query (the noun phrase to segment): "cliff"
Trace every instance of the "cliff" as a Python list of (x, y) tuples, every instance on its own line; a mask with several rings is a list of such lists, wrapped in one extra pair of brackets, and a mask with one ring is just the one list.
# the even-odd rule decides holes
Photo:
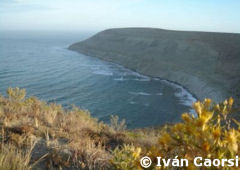
[(179, 83), (185, 87), (197, 97), (201, 99), (208, 97), (213, 99), (218, 102), (230, 96), (237, 97), (240, 92), (240, 34), (200, 32), (174, 31), (160, 29), (144, 28), (122, 28), (120, 29), (109, 29), (101, 32), (84, 41), (76, 43), (70, 46), (69, 49), (91, 56), (99, 58), (108, 61), (120, 64), (137, 72), (154, 77), (158, 77)]

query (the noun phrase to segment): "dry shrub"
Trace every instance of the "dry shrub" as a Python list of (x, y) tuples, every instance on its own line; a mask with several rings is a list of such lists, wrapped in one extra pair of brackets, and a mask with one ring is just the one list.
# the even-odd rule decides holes
[(78, 163), (80, 164), (82, 168), (97, 169), (106, 169), (109, 165), (109, 161), (110, 157), (109, 153), (105, 150), (104, 146), (100, 143), (96, 143), (96, 142), (90, 139), (86, 138), (84, 140), (81, 138), (79, 138), (78, 142), (71, 143), (69, 144), (72, 149), (72, 155), (73, 161), (76, 165)]
[(111, 127), (116, 131), (124, 131), (126, 128), (125, 119), (124, 119), (120, 121), (118, 116), (116, 115), (111, 115), (110, 120), (111, 124), (110, 122), (110, 127)]
[[(106, 169), (109, 165), (109, 161), (110, 153), (105, 148), (104, 144), (100, 144), (102, 139), (97, 140), (92, 139), (91, 134), (99, 134), (102, 130), (106, 130), (110, 127), (102, 123), (98, 123), (97, 119), (92, 118), (89, 112), (78, 108), (74, 106), (71, 110), (64, 110), (61, 105), (53, 104), (48, 104), (39, 100), (34, 97), (25, 98), (26, 94), (24, 90), (17, 88), (9, 88), (7, 92), (8, 96), (7, 98), (0, 96), (0, 128), (4, 130), (1, 134), (3, 142), (11, 144), (17, 150), (9, 150), (9, 154), (11, 156), (4, 157), (4, 166), (11, 163), (10, 161), (15, 161), (11, 155), (19, 155), (20, 159), (22, 162), (23, 169), (32, 168), (24, 163), (23, 159), (25, 155), (21, 155), (17, 153), (23, 150), (24, 147), (31, 145), (31, 141), (33, 137), (41, 139), (42, 143), (38, 145), (38, 152), (45, 151), (42, 155), (34, 152), (34, 160), (42, 157), (47, 151), (49, 156), (46, 157), (44, 163), (49, 162), (48, 167), (84, 167), (84, 169)], [(28, 163), (30, 160), (32, 156), (28, 155)], [(91, 133), (86, 133), (86, 129), (89, 129)], [(5, 153), (8, 153), (8, 150), (1, 150)], [(16, 164), (21, 162), (16, 160)], [(66, 152), (62, 152), (63, 148)]]
[(1, 148), (0, 153), (0, 169), (3, 170), (27, 170), (31, 169), (31, 166), (29, 164), (31, 156), (30, 153), (23, 153), (19, 150), (13, 146), (9, 145), (8, 145)]
[(37, 140), (33, 140), (28, 146), (29, 147), (16, 147), (15, 145), (9, 144), (4, 144), (3, 142), (1, 143), (0, 156), (0, 169), (3, 170), (29, 170), (33, 168), (37, 163), (39, 163), (44, 156), (36, 161), (35, 162), (31, 162), (32, 151), (35, 146), (35, 145), (37, 142)]
[(8, 97), (0, 96), (0, 127), (2, 131), (0, 131), (2, 143), (6, 146), (1, 148), (0, 159), (0, 165), (5, 169), (13, 169), (17, 167), (20, 169), (28, 169), (32, 167), (29, 164), (30, 154), (26, 154), (24, 147), (31, 146), (33, 139), (40, 138), (42, 142), (38, 151), (45, 150), (42, 154), (37, 157), (33, 155), (35, 159), (40, 159), (47, 151), (48, 155), (43, 162), (48, 162), (48, 168), (55, 167), (62, 168), (103, 169), (127, 169), (126, 167), (133, 169), (139, 169), (139, 157), (147, 155), (153, 159), (153, 167), (156, 163), (155, 157), (160, 156), (166, 158), (174, 158), (177, 154), (179, 158), (185, 158), (192, 162), (192, 159), (196, 156), (212, 159), (219, 159), (223, 158), (228, 159), (232, 158), (240, 152), (240, 122), (232, 119), (229, 115), (236, 110), (233, 106), (233, 99), (230, 98), (222, 103), (216, 104), (209, 99), (206, 99), (202, 102), (196, 102), (193, 106), (197, 115), (186, 113), (182, 114), (183, 122), (151, 129), (125, 130), (125, 126), (124, 122), (119, 122), (118, 117), (112, 117), (112, 123), (111, 127), (91, 117), (89, 112), (75, 107), (71, 110), (65, 110), (59, 105), (46, 103), (41, 101), (34, 97), (25, 98), (25, 90), (17, 88), (8, 90)]

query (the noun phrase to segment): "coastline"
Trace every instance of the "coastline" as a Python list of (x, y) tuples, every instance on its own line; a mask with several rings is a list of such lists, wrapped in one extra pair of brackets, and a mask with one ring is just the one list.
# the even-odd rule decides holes
[[(146, 72), (145, 72), (133, 67), (129, 67), (129, 66), (117, 61), (112, 60), (100, 55), (95, 54), (96, 52), (97, 51), (92, 52), (94, 51), (89, 52), (88, 50), (76, 50), (68, 49), (91, 57), (93, 57), (109, 62), (120, 65), (123, 67), (128, 69), (132, 71), (140, 74), (146, 76), (153, 78), (158, 78), (161, 80), (165, 80), (176, 85), (178, 85), (183, 88), (188, 92), (197, 100), (203, 100), (208, 93), (209, 95), (209, 91), (201, 91), (201, 93), (196, 93), (196, 90), (194, 93), (194, 87), (190, 86), (189, 86), (183, 82), (181, 84), (181, 80), (180, 82), (167, 76), (163, 76), (163, 77), (156, 74), (149, 74)], [(221, 95), (222, 94), (213, 94), (209, 96), (209, 98), (213, 98), (215, 101), (220, 102), (226, 98)], [(201, 84), (201, 82), (200, 82), (196, 84)], [(194, 81), (196, 81), (195, 79)], [(191, 80), (190, 81), (191, 83)]]
[[(148, 77), (146, 78), (153, 79), (158, 79), (158, 80), (166, 83), (170, 85), (170, 86), (174, 86), (174, 87), (183, 89), (187, 94), (188, 95), (190, 95), (190, 97), (193, 102), (199, 100), (197, 96), (189, 90), (189, 89), (182, 85), (177, 82), (162, 78), (163, 77), (156, 77), (137, 72), (137, 71), (120, 64), (110, 61), (106, 60), (103, 59), (98, 57), (92, 56), (79, 52), (76, 52), (81, 54), (82, 54), (88, 57), (91, 57), (96, 58), (100, 60), (102, 60), (106, 62), (112, 63), (120, 67), (124, 67), (123, 68), (135, 73), (141, 76)], [(191, 107), (193, 106), (191, 105), (187, 105)], [(77, 51), (73, 51), (75, 52)]]
[(184, 87), (199, 100), (203, 100), (205, 98), (210, 98), (218, 102), (220, 102), (231, 96), (235, 98), (239, 98), (240, 88), (239, 84), (240, 82), (240, 49), (237, 44), (240, 43), (240, 34), (213, 33), (203, 32), (171, 31), (159, 29), (145, 28), (122, 28), (120, 29), (111, 29), (103, 31), (93, 36), (88, 39), (71, 45), (68, 49), (90, 56), (121, 65), (140, 74), (152, 77), (157, 77), (179, 84)]

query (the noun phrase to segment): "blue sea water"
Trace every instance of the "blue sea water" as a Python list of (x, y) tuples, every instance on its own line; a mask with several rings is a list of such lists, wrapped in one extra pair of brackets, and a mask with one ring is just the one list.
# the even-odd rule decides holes
[(142, 75), (115, 64), (103, 61), (93, 57), (87, 56), (68, 50), (68, 46), (75, 42), (85, 39), (92, 35), (91, 33), (46, 32), (0, 32), (0, 93), (6, 95), (5, 91), (9, 87), (17, 87), (26, 88), (28, 96), (36, 96), (40, 99), (49, 102), (55, 102), (62, 105), (66, 108), (70, 108), (72, 104), (90, 111), (92, 116), (96, 117), (103, 121), (108, 123), (110, 115), (117, 115), (122, 119), (126, 119), (128, 128), (137, 128), (162, 125), (167, 122), (170, 123), (180, 121), (180, 117), (181, 113), (191, 111), (191, 106), (195, 99), (190, 93), (180, 86), (158, 78), (153, 78)]

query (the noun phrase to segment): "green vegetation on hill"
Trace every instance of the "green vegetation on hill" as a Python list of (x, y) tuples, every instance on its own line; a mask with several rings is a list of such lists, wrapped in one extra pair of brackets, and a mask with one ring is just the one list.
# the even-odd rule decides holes
[[(39, 100), (35, 97), (25, 97), (26, 94), (24, 89), (14, 88), (7, 89), (7, 97), (0, 96), (0, 138), (1, 142), (0, 149), (0, 169), (8, 170), (27, 169), (114, 169), (141, 169), (139, 161), (142, 156), (148, 156), (152, 158), (153, 162), (151, 169), (155, 168), (157, 156), (168, 158), (174, 158), (177, 154), (179, 158), (185, 158), (190, 160), (197, 156), (201, 156), (207, 158), (234, 158), (240, 149), (240, 135), (239, 122), (229, 118), (229, 114), (238, 110), (233, 107), (233, 99), (231, 98), (220, 104), (214, 104), (210, 99), (206, 99), (202, 102), (196, 102), (193, 106), (197, 114), (197, 118), (187, 113), (182, 114), (183, 122), (178, 123), (157, 128), (152, 128), (129, 130), (125, 129), (124, 121), (118, 121), (118, 117), (112, 116), (110, 125), (105, 124), (90, 116), (90, 112), (74, 107), (70, 110), (65, 110), (59, 105), (51, 103), (49, 104)], [(189, 165), (188, 169), (194, 169), (193, 165)], [(231, 127), (234, 122), (237, 128)]]

